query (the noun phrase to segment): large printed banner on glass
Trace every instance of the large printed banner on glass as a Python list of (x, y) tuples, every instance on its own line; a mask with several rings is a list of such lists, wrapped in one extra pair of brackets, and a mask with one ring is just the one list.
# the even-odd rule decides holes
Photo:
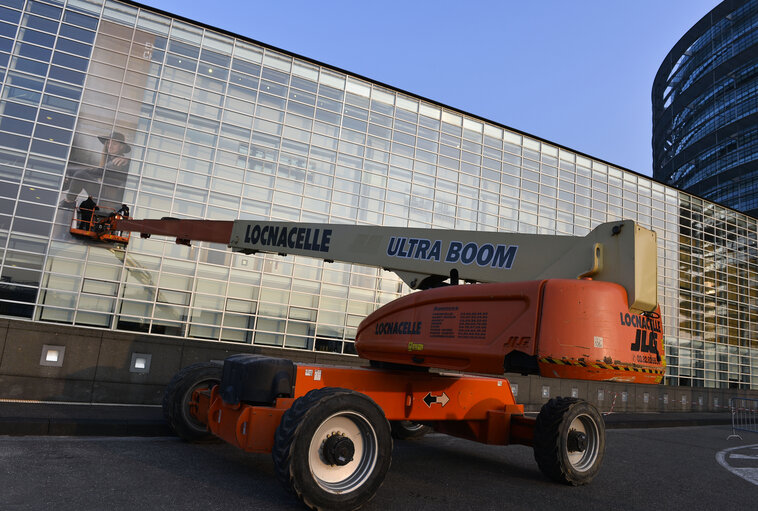
[[(60, 200), (58, 205), (61, 215), (68, 218), (68, 225), (76, 217), (80, 219), (97, 203), (99, 210), (95, 214), (106, 214), (123, 209), (125, 204), (133, 200), (133, 196), (125, 197), (125, 190), (130, 177), (135, 189), (139, 166), (132, 163), (134, 135), (142, 108), (146, 103), (152, 108), (154, 93), (147, 88), (147, 81), (154, 78), (148, 74), (156, 36), (146, 32), (103, 20), (99, 26), (86, 83)], [(63, 238), (68, 233), (60, 233)]]

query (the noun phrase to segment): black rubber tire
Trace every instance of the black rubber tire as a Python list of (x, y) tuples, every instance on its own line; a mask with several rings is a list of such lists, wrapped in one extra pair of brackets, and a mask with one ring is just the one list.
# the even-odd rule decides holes
[(403, 440), (420, 438), (433, 431), (431, 427), (410, 421), (390, 421), (392, 436), (397, 439)]
[[(605, 448), (605, 429), (602, 417), (593, 405), (585, 401), (574, 398), (555, 397), (549, 400), (542, 408), (537, 418), (534, 433), (534, 455), (538, 465), (543, 474), (556, 482), (572, 485), (583, 485), (589, 483), (597, 474), (601, 466)], [(586, 441), (584, 448), (570, 448), (570, 437), (578, 433), (583, 433)]]
[[(276, 431), (272, 455), (277, 476), (309, 509), (322, 510), (332, 509), (347, 510), (357, 509), (372, 499), (383, 482), (391, 463), (392, 441), (390, 426), (381, 409), (369, 396), (350, 390), (339, 388), (324, 388), (311, 391), (296, 400), (284, 414)], [(355, 458), (342, 467), (335, 464), (331, 465), (324, 459), (324, 442), (319, 438), (329, 438), (334, 435), (346, 436), (356, 441)], [(345, 419), (360, 432), (349, 436), (342, 433), (339, 428), (344, 428)], [(344, 472), (346, 476), (339, 475), (338, 471)]]
[(205, 425), (197, 421), (190, 413), (189, 404), (195, 389), (202, 388), (208, 388), (220, 383), (224, 363), (216, 362), (201, 362), (185, 367), (174, 376), (167, 386), (162, 401), (163, 414), (172, 430), (182, 439), (189, 442), (204, 442), (217, 440), (215, 436), (209, 431)]
[(223, 367), (223, 361), (211, 361), (207, 362), (196, 363), (181, 369), (180, 371), (175, 374), (167, 385), (162, 398), (162, 409), (164, 417), (168, 422), (170, 418), (171, 408), (169, 404), (172, 399), (177, 387), (179, 381), (184, 379), (197, 371), (201, 371), (202, 368), (209, 368), (210, 366), (214, 366), (218, 368), (218, 380), (220, 383), (221, 374)]

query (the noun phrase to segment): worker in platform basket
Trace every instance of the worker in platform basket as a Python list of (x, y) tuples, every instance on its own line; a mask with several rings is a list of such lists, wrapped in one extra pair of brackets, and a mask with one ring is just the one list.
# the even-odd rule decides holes
[(79, 225), (79, 229), (84, 230), (91, 230), (91, 222), (94, 212), (99, 209), (99, 208), (91, 195), (88, 198), (81, 202), (79, 206), (79, 214), (80, 218)]

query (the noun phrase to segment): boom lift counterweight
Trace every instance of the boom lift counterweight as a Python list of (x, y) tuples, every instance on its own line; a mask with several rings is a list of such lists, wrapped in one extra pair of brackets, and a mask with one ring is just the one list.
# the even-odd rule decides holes
[[(225, 243), (237, 252), (291, 254), (379, 267), (394, 272), (416, 292), (393, 301), (369, 315), (358, 327), (355, 344), (358, 355), (372, 362), (372, 368), (351, 368), (295, 364), (288, 360), (250, 355), (234, 355), (221, 364), (200, 364), (183, 369), (170, 383), (163, 403), (168, 421), (181, 437), (190, 441), (212, 434), (247, 451), (272, 453), (278, 475), (308, 507), (319, 509), (355, 509), (370, 499), (381, 485), (391, 457), (390, 421), (397, 433), (424, 432), (420, 426), (402, 429), (400, 425), (421, 424), (442, 432), (490, 444), (516, 443), (533, 446), (538, 467), (550, 478), (567, 484), (586, 484), (597, 474), (603, 457), (605, 437), (602, 418), (591, 404), (572, 398), (551, 398), (536, 419), (524, 416), (522, 405), (517, 405), (502, 371), (534, 372), (551, 377), (647, 383), (659, 383), (664, 371), (662, 327), (657, 302), (656, 234), (628, 220), (603, 224), (584, 237), (553, 236), (240, 220), (231, 222), (175, 219), (137, 220), (119, 218), (107, 228), (173, 237), (185, 245), (192, 240)], [(492, 377), (462, 375), (481, 372)]]

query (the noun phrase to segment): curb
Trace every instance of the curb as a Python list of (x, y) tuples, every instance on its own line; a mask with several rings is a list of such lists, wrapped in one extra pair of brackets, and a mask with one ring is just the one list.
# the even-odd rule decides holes
[(652, 419), (629, 417), (625, 417), (621, 419), (615, 419), (611, 416), (604, 416), (605, 423), (607, 429), (623, 429), (646, 428), (690, 427), (717, 425), (726, 425), (731, 426), (732, 423), (730, 414), (726, 417), (722, 418), (704, 418), (700, 417), (686, 418), (667, 418), (663, 417)]
[(0, 435), (17, 436), (148, 436), (169, 436), (173, 434), (165, 420), (160, 407), (153, 406), (130, 405), (33, 402), (0, 402)]
[(166, 436), (173, 436), (173, 433), (165, 422), (145, 420), (101, 420), (93, 419), (69, 420), (34, 418), (0, 418), (0, 435), (11, 436), (115, 436), (120, 437), (139, 436), (143, 437)]
[[(96, 436), (141, 437), (174, 436), (159, 407), (90, 405), (38, 404), (0, 404), (0, 435), (9, 436)], [(698, 414), (678, 413), (656, 413), (648, 414), (614, 413), (603, 416), (607, 429), (688, 427), (719, 425), (731, 426), (731, 414), (725, 413)]]

